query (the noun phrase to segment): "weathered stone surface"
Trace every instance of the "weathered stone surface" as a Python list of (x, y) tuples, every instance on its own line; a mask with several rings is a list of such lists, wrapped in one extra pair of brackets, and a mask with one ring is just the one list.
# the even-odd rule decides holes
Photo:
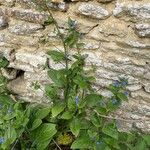
[(3, 16), (0, 16), (0, 30), (6, 28), (8, 25), (7, 19)]
[(17, 70), (15, 69), (8, 69), (2, 68), (1, 71), (2, 75), (8, 79), (11, 80), (15, 79), (17, 75)]
[(82, 15), (97, 19), (105, 19), (109, 16), (109, 12), (100, 6), (93, 5), (88, 3), (82, 3), (78, 8), (78, 13)]
[[(150, 120), (150, 55), (149, 22), (150, 24), (149, 0), (115, 0), (117, 1), (109, 0), (79, 0), (65, 1), (57, 0), (49, 3), (49, 7), (57, 21), (61, 31), (63, 34), (67, 34), (68, 30), (67, 21), (68, 17), (74, 20), (77, 25), (77, 31), (79, 29), (82, 39), (78, 42), (85, 43), (84, 47), (81, 50), (81, 54), (88, 54), (85, 64), (88, 71), (93, 63), (96, 68), (95, 76), (96, 80), (93, 86), (99, 93), (107, 97), (110, 97), (112, 93), (108, 92), (108, 85), (120, 78), (127, 78), (129, 84), (127, 88), (129, 92), (130, 97), (128, 102), (124, 102), (118, 111), (114, 113), (115, 117), (122, 119), (129, 119), (130, 121), (122, 121), (118, 123), (120, 130), (128, 131), (133, 128), (132, 123), (136, 123), (136, 127), (146, 133), (150, 133), (150, 122), (142, 119)], [(48, 17), (48, 13), (36, 10), (36, 5), (30, 0), (0, 0), (0, 16), (7, 17), (6, 22), (10, 25), (6, 25), (4, 29), (0, 31), (0, 56), (2, 55), (7, 58), (10, 62), (8, 69), (2, 70), (3, 74), (10, 80), (8, 87), (16, 94), (18, 98), (26, 101), (40, 103), (47, 103), (51, 102), (46, 97), (44, 91), (45, 85), (52, 83), (48, 76), (45, 64), (46, 62), (49, 67), (57, 69), (63, 68), (65, 64), (56, 64), (50, 57), (46, 55), (46, 50), (63, 50), (62, 44), (59, 39), (56, 32), (54, 32), (54, 26), (53, 24), (45, 26), (44, 22)], [(35, 90), (33, 86), (35, 82), (39, 83), (41, 89)], [(74, 55), (74, 49), (70, 49), (69, 53)], [(110, 16), (112, 11), (115, 16)], [(113, 7), (116, 2), (116, 8)]]
[(135, 22), (133, 21), (146, 20), (150, 20), (150, 3), (145, 4), (137, 3), (127, 3), (127, 5), (124, 1), (124, 3), (118, 3), (120, 2), (116, 3), (116, 7), (113, 12), (114, 16), (121, 18), (123, 18), (128, 21), (129, 20)]
[(31, 23), (21, 22), (14, 22), (14, 23), (10, 25), (8, 29), (9, 31), (9, 32), (19, 35), (24, 35), (33, 34), (41, 30), (41, 29), (45, 29), (44, 28), (42, 25), (38, 24)]
[(135, 27), (136, 32), (139, 37), (148, 37), (149, 39), (150, 35), (150, 24), (146, 23), (139, 23), (141, 24), (136, 24)]
[(125, 47), (137, 48), (144, 49), (150, 49), (150, 44), (148, 43), (144, 43), (137, 41), (133, 41), (129, 40), (131, 41), (117, 41), (116, 43), (119, 45), (121, 45)]
[(17, 0), (1, 0), (0, 3), (1, 3), (6, 6), (10, 6), (11, 7), (15, 5), (15, 1)]
[(26, 10), (22, 9), (14, 8), (0, 7), (0, 15), (4, 15), (10, 17), (14, 17), (14, 18), (22, 20), (36, 23), (43, 24), (46, 19), (47, 21), (48, 16), (49, 15), (45, 13), (41, 13), (37, 11), (33, 11), (32, 9), (24, 9)]
[(67, 4), (65, 2), (61, 2), (59, 3), (49, 3), (48, 6), (49, 8), (62, 11), (66, 11), (68, 8)]
[(97, 1), (102, 3), (106, 3), (114, 1), (115, 0), (97, 0)]

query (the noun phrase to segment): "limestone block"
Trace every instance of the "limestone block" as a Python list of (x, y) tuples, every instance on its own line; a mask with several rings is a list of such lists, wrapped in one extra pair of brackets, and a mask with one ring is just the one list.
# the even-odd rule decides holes
[(0, 30), (6, 28), (8, 26), (8, 22), (6, 18), (7, 17), (1, 16), (0, 17)]
[(149, 38), (150, 36), (150, 24), (146, 23), (138, 23), (140, 24), (136, 24), (135, 27), (136, 32), (135, 33), (140, 37), (145, 37)]
[(100, 19), (98, 20), (102, 19), (105, 19), (109, 17), (109, 12), (105, 9), (100, 6), (95, 5), (88, 3), (83, 3), (79, 5), (78, 9), (78, 13), (82, 15), (96, 19)]
[(146, 3), (142, 4), (144, 3), (127, 3), (125, 2), (121, 3), (117, 2), (116, 5), (116, 6), (113, 12), (114, 16), (116, 16), (116, 17), (125, 19), (127, 21), (129, 20), (135, 22), (142, 20), (146, 20), (146, 21), (150, 20), (150, 3), (144, 4)]
[(33, 34), (40, 31), (42, 28), (43, 30), (43, 26), (39, 24), (30, 23), (22, 22), (18, 21), (20, 22), (15, 22), (11, 24), (10, 25), (8, 29), (10, 33), (13, 33), (19, 35), (24, 35)]

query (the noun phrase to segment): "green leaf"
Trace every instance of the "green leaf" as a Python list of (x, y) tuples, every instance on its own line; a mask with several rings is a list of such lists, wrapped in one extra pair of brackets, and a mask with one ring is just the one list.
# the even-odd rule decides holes
[(55, 85), (59, 87), (63, 87), (65, 85), (66, 77), (65, 79), (66, 70), (64, 69), (57, 70), (53, 69), (50, 69), (48, 72), (49, 77), (50, 77), (55, 84)]
[(59, 91), (58, 87), (51, 85), (46, 85), (45, 88), (46, 96), (47, 96), (51, 99), (58, 99), (58, 95)]
[(112, 147), (116, 149), (120, 150), (120, 147), (117, 140), (112, 138), (103, 138), (106, 143)]
[(5, 57), (1, 57), (0, 60), (0, 68), (4, 68), (7, 67), (7, 66), (9, 63), (7, 59)]
[(94, 126), (98, 128), (102, 126), (102, 120), (98, 115), (94, 113), (95, 114), (91, 115), (91, 122), (92, 122)]
[(61, 119), (69, 120), (70, 119), (73, 117), (73, 113), (68, 111), (67, 111), (63, 113), (61, 117)]
[(98, 94), (90, 94), (85, 97), (85, 101), (86, 101), (88, 106), (90, 107), (97, 106), (100, 102), (102, 100), (102, 96)]
[(33, 130), (40, 126), (42, 124), (42, 120), (40, 119), (35, 119), (33, 123), (32, 122), (32, 126), (31, 130)]
[(143, 135), (143, 138), (145, 142), (146, 142), (149, 147), (150, 145), (150, 135)]
[(52, 108), (52, 117), (56, 117), (58, 115), (62, 112), (63, 112), (63, 111), (65, 108), (65, 104), (61, 103), (60, 103), (56, 105)]
[(44, 119), (47, 115), (48, 117), (48, 113), (49, 114), (51, 110), (50, 107), (47, 107), (45, 108), (40, 109), (36, 112), (35, 117), (35, 118), (42, 119)]
[(9, 96), (11, 95), (4, 94), (0, 94), (0, 102), (2, 102), (4, 104), (10, 105), (14, 104), (14, 100)]
[(93, 150), (112, 150), (108, 147), (108, 143), (107, 145), (104, 141), (99, 141), (101, 142), (96, 142), (95, 149)]
[(54, 23), (54, 19), (49, 16), (47, 20), (45, 22), (44, 20), (44, 25), (49, 25), (53, 23)]
[(125, 101), (127, 101), (128, 100), (127, 96), (123, 93), (118, 93), (117, 96), (120, 100)]
[(117, 140), (118, 140), (118, 132), (114, 124), (115, 123), (108, 123), (110, 124), (106, 124), (102, 129), (102, 132), (107, 135)]
[(54, 51), (49, 51), (47, 54), (51, 56), (52, 59), (56, 62), (60, 62), (65, 60), (65, 56), (63, 52), (56, 51), (52, 50)]
[(144, 140), (143, 139), (139, 139), (141, 140), (137, 140), (139, 141), (137, 142), (135, 148), (134, 146), (134, 150), (146, 150), (146, 144)]
[(76, 118), (75, 119), (74, 118), (70, 124), (70, 129), (73, 134), (77, 137), (79, 133), (81, 128), (82, 128), (82, 124), (80, 120)]
[(44, 150), (48, 145), (53, 137), (57, 132), (56, 127), (56, 125), (51, 123), (46, 123), (42, 124), (39, 128), (36, 129), (34, 136), (34, 140), (35, 138), (34, 142), (36, 145), (38, 150)]
[(90, 149), (92, 144), (92, 143), (89, 137), (87, 136), (81, 136), (83, 137), (79, 137), (72, 143), (71, 148), (72, 149)]

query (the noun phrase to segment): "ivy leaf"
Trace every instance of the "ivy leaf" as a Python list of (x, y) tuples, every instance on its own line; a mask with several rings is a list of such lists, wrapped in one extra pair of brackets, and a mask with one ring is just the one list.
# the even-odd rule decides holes
[(50, 113), (51, 109), (48, 107), (40, 109), (36, 112), (35, 117), (35, 118), (42, 119), (43, 119)]
[(62, 52), (57, 51), (53, 50), (54, 51), (49, 51), (47, 54), (51, 56), (52, 59), (56, 62), (60, 62), (65, 60), (65, 54)]
[(121, 100), (123, 101), (127, 101), (128, 100), (127, 96), (123, 93), (117, 93), (117, 97)]
[(102, 132), (107, 135), (117, 140), (118, 140), (118, 132), (114, 124), (115, 123), (108, 123), (110, 124), (106, 124), (102, 129)]
[(63, 112), (64, 108), (65, 110), (65, 105), (62, 103), (60, 103), (56, 105), (52, 108), (52, 117), (56, 117), (58, 115), (62, 112)]
[(32, 126), (31, 130), (33, 130), (37, 128), (42, 124), (42, 120), (40, 119), (35, 119), (32, 124)]

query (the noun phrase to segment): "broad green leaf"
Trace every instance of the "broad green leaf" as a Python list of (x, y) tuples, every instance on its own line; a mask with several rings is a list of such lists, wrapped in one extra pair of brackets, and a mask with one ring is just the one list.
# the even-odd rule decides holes
[(139, 141), (137, 142), (135, 148), (134, 146), (134, 150), (146, 150), (146, 144), (144, 140), (143, 139), (139, 139), (141, 140), (137, 140)]
[(42, 124), (42, 120), (38, 118), (39, 119), (36, 119), (33, 121), (31, 130), (33, 130), (40, 126)]
[(45, 88), (46, 96), (47, 96), (52, 99), (57, 99), (58, 97), (59, 91), (58, 87), (51, 85), (46, 85)]
[(99, 105), (100, 101), (102, 100), (102, 96), (98, 94), (90, 94), (86, 96), (85, 99), (86, 102), (89, 107), (91, 107)]
[(53, 137), (56, 133), (57, 132), (56, 127), (56, 125), (51, 123), (45, 123), (43, 124), (38, 128), (33, 132), (35, 132), (34, 135), (34, 140), (35, 138), (34, 142), (37, 146), (37, 149), (40, 150), (44, 150), (50, 142)]
[(66, 72), (64, 69), (59, 70), (51, 69), (48, 71), (48, 74), (51, 79), (55, 84), (55, 85), (59, 87), (63, 87), (65, 84), (66, 80), (65, 76)]
[(63, 119), (68, 120), (72, 118), (73, 117), (73, 113), (68, 111), (67, 111), (63, 113), (61, 117)]
[(120, 147), (118, 143), (118, 140), (117, 140), (113, 138), (103, 138), (106, 143), (112, 147), (116, 149), (120, 150)]
[(91, 115), (91, 122), (92, 122), (94, 126), (98, 128), (102, 126), (102, 119), (98, 116), (96, 115), (98, 114), (93, 113), (95, 114)]
[(11, 99), (10, 95), (4, 94), (0, 94), (0, 102), (2, 102), (4, 104), (10, 105), (14, 104), (14, 102), (12, 98)]
[(76, 110), (77, 106), (76, 107), (75, 97), (74, 96), (70, 96), (68, 99), (68, 103), (67, 104), (69, 111), (73, 111), (72, 112)]
[(52, 112), (52, 117), (56, 117), (58, 115), (62, 112), (63, 112), (63, 111), (65, 108), (65, 104), (61, 103), (58, 104), (57, 103), (54, 107), (53, 105)]
[(127, 101), (128, 100), (127, 96), (123, 93), (117, 93), (117, 97), (121, 100), (123, 101)]
[(61, 52), (53, 50), (54, 51), (50, 51), (46, 54), (50, 55), (53, 60), (57, 62), (60, 62), (65, 60), (65, 56), (63, 52)]
[(144, 135), (142, 136), (144, 140), (147, 144), (149, 147), (150, 145), (150, 135)]
[(79, 137), (72, 143), (71, 148), (72, 149), (90, 149), (92, 144), (92, 143), (88, 136), (82, 136), (84, 137)]
[(46, 108), (42, 108), (37, 111), (35, 115), (35, 118), (42, 119), (43, 119), (50, 113), (51, 109), (48, 107), (44, 107)]
[(79, 76), (76, 76), (73, 80), (74, 83), (78, 85), (82, 88), (85, 89), (87, 86), (87, 84), (85, 80), (83, 80), (83, 78)]
[(9, 64), (8, 60), (4, 57), (1, 57), (0, 60), (0, 68), (4, 68)]
[(98, 141), (97, 143), (96, 141), (95, 148), (94, 150), (112, 150), (108, 147), (108, 143), (107, 145), (104, 141)]
[(80, 120), (76, 118), (75, 119), (74, 118), (70, 124), (70, 129), (73, 134), (77, 137), (79, 133), (81, 128), (82, 128), (82, 124)]
[(112, 123), (111, 123), (104, 125), (104, 127), (102, 128), (102, 132), (107, 135), (117, 140), (118, 140), (118, 132), (114, 124)]

